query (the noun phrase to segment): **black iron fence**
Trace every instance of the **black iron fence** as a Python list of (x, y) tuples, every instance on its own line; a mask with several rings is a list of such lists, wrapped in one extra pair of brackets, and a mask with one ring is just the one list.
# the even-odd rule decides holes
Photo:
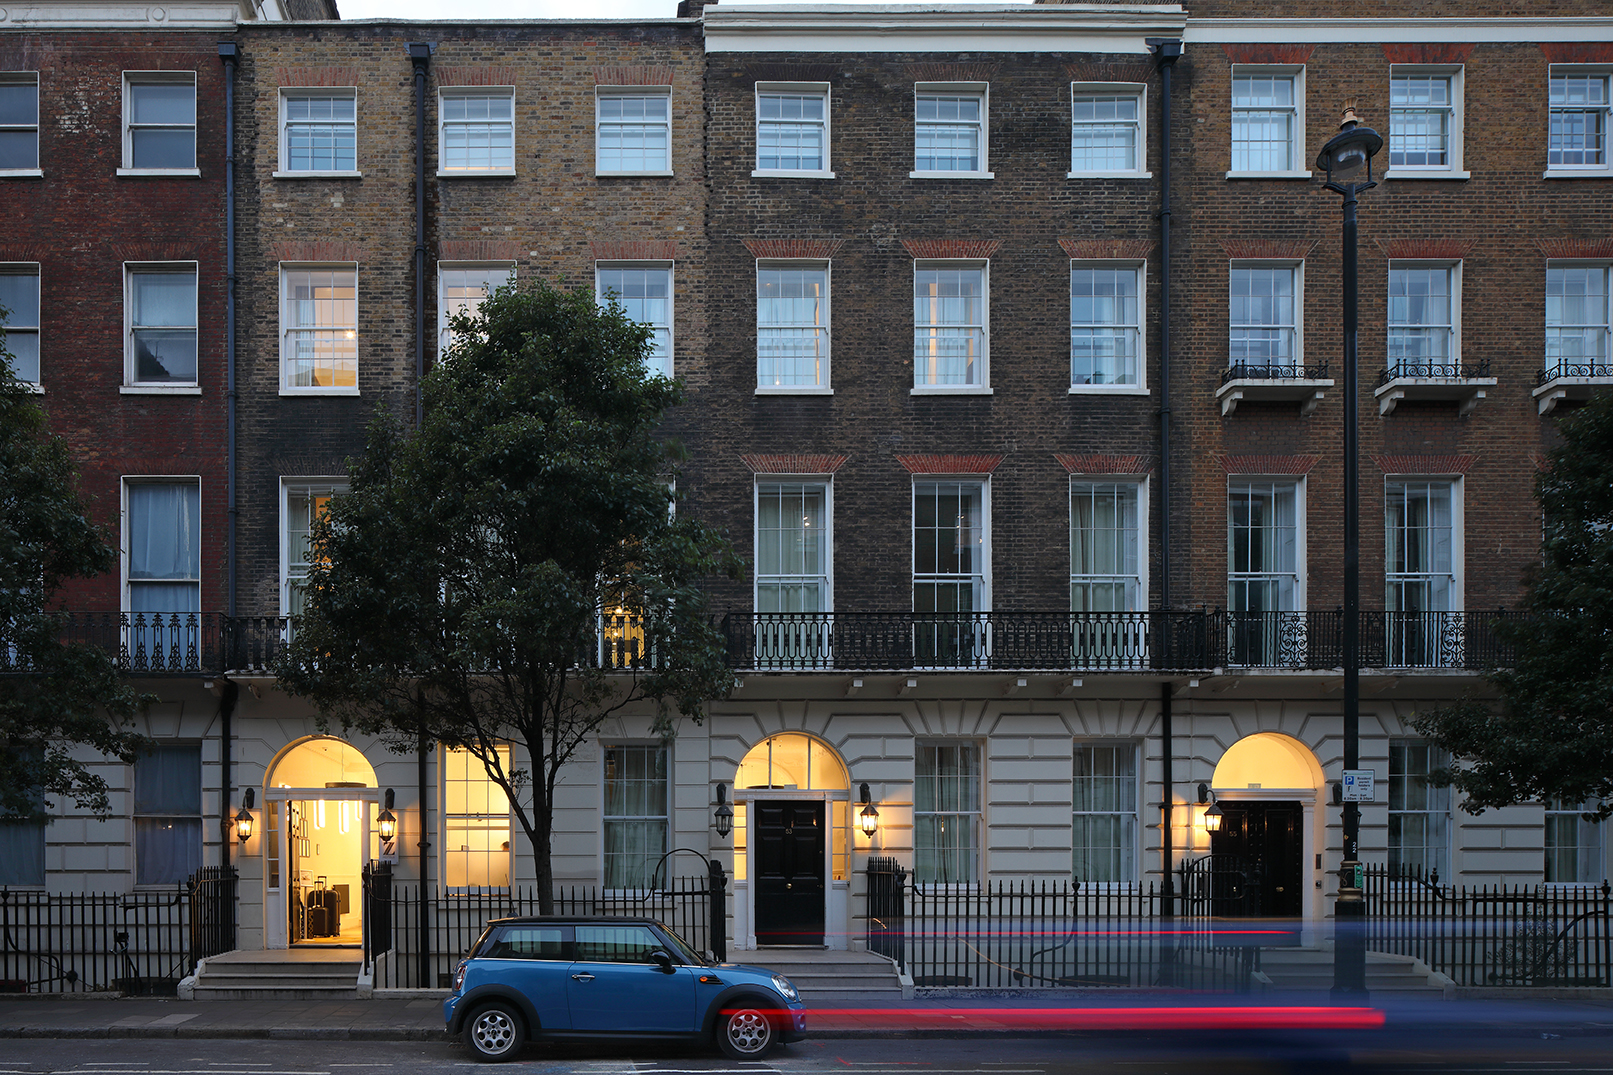
[(1416, 872), (1369, 864), (1365, 870), (1367, 948), (1374, 951), (1413, 956), (1463, 986), (1613, 986), (1613, 934), (1610, 930), (1610, 886), (1605, 880), (1599, 885), (1524, 885), (1462, 886), (1440, 883), (1437, 873), (1425, 877)]
[(28, 889), (0, 889), (0, 991), (53, 993), (119, 990), (130, 993), (173, 994), (179, 980), (192, 972), (200, 959), (236, 948), (236, 875), (232, 867), (210, 867), (178, 885), (126, 893), (57, 893)]
[[(464, 956), (489, 922), (498, 918), (540, 914), (539, 892), (534, 887), (428, 894), (422, 906), (419, 884), (404, 884), (370, 875), (366, 877), (366, 959), (373, 967), (375, 988), (446, 988), (458, 959)], [(597, 886), (558, 886), (554, 894), (554, 913), (654, 918), (669, 927), (699, 952), (712, 952), (709, 875), (671, 878), (662, 889), (603, 889)], [(422, 919), (425, 945), (422, 950)]]
[(1590, 358), (1580, 361), (1562, 361), (1554, 365), (1547, 366), (1537, 372), (1536, 383), (1541, 385), (1562, 378), (1613, 379), (1613, 364), (1605, 359)]

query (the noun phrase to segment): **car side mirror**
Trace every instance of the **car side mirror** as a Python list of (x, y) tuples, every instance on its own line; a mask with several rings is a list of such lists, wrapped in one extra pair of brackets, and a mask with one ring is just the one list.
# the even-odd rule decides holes
[(672, 957), (666, 951), (657, 949), (650, 953), (650, 959), (665, 973), (672, 974), (674, 969)]

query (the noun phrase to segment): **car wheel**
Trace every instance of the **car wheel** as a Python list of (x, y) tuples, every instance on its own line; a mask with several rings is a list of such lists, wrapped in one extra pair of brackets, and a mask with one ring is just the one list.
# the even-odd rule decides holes
[(478, 1008), (466, 1022), (464, 1034), (466, 1043), (478, 1060), (492, 1062), (509, 1060), (517, 1055), (525, 1043), (526, 1035), (522, 1018), (509, 1004), (494, 1003)]
[(717, 1041), (722, 1052), (732, 1060), (755, 1060), (764, 1057), (777, 1042), (773, 1010), (749, 1006), (743, 1001), (739, 1006), (723, 1012), (718, 1026)]

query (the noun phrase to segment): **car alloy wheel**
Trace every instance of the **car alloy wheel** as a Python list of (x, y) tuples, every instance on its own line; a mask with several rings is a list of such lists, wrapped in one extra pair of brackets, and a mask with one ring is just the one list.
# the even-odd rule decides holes
[(524, 1043), (524, 1031), (518, 1015), (502, 1005), (491, 1005), (476, 1011), (466, 1026), (466, 1041), (479, 1060), (500, 1061), (512, 1058)]
[(770, 1051), (776, 1039), (773, 1022), (768, 1011), (751, 1008), (740, 1008), (724, 1013), (718, 1041), (723, 1052), (732, 1059), (758, 1059)]

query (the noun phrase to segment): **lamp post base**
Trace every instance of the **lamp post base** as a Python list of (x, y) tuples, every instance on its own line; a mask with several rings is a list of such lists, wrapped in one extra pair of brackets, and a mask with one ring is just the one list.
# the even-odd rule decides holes
[(1345, 861), (1340, 872), (1342, 882), (1335, 906), (1334, 939), (1335, 978), (1330, 994), (1335, 1004), (1365, 1004), (1369, 997), (1365, 979), (1365, 904), (1363, 891), (1358, 885), (1359, 862)]

